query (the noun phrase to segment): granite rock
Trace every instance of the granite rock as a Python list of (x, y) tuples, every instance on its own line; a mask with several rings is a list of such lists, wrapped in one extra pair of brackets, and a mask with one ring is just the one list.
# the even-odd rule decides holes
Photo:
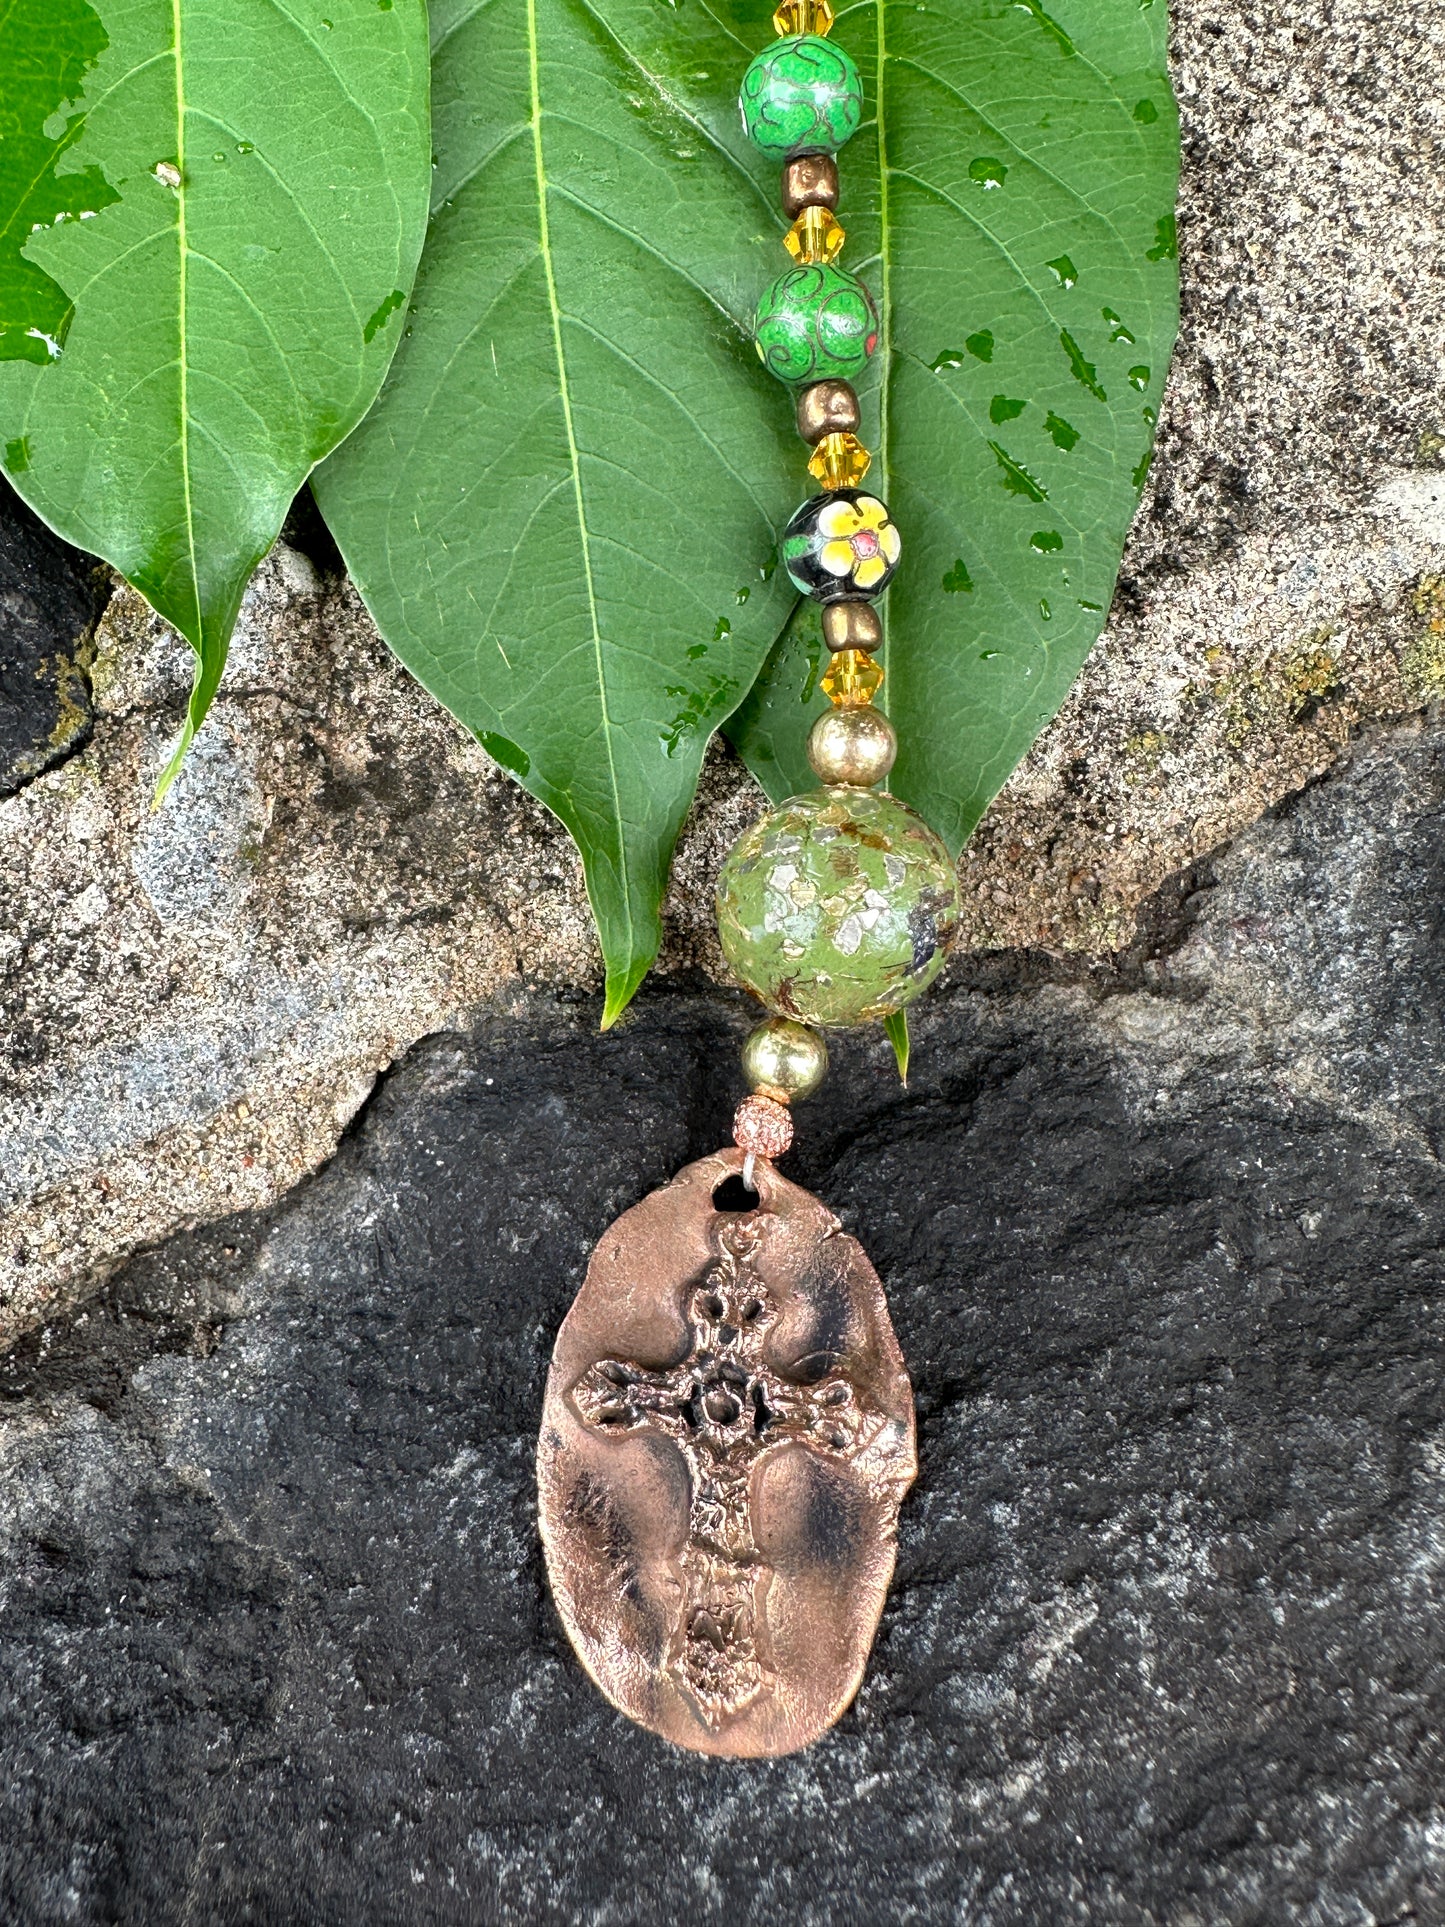
[(597, 1035), (595, 1001), (539, 991), (417, 1046), (378, 1085), (327, 1168), (277, 1204), (174, 1239), (123, 1268), (88, 1307), (27, 1337), (0, 1373), (0, 1918), (46, 1923), (630, 1922), (787, 1918), (807, 1924), (966, 1921), (985, 1927), (1332, 1927), (1445, 1917), (1442, 1574), (1445, 1465), (1441, 905), (1445, 902), (1445, 724), (1374, 732), (1347, 762), (1148, 905), (1145, 936), (1114, 961), (977, 958), (920, 1011), (913, 1083), (901, 1093), (878, 1043), (853, 1039), (804, 1111), (790, 1173), (828, 1199), (878, 1263), (917, 1390), (922, 1476), (901, 1517), (899, 1572), (863, 1693), (830, 1738), (786, 1761), (728, 1766), (678, 1754), (608, 1710), (571, 1656), (547, 1598), (535, 1529), (532, 1454), (549, 1346), (597, 1235), (620, 1209), (725, 1136), (745, 1008), (725, 991), (653, 986), (618, 1031)]

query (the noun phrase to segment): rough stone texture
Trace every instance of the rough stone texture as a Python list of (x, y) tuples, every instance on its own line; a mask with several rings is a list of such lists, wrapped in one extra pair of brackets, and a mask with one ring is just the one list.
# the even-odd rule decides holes
[(919, 1395), (921, 1479), (902, 1516), (899, 1574), (863, 1695), (828, 1741), (782, 1763), (723, 1767), (674, 1753), (608, 1710), (568, 1652), (546, 1598), (535, 1531), (531, 1457), (549, 1345), (596, 1237), (619, 1208), (725, 1137), (742, 1008), (725, 993), (650, 990), (621, 1031), (598, 1037), (595, 1007), (543, 996), (421, 1045), (387, 1078), (328, 1168), (277, 1206), (180, 1238), (131, 1264), (89, 1309), (24, 1342), (0, 1376), (0, 1918), (44, 1923), (630, 1922), (969, 1922), (981, 1927), (1332, 1927), (1445, 1919), (1442, 1339), (1445, 723), (1372, 735), (1351, 760), (1149, 910), (1154, 939), (1114, 966), (985, 960), (920, 1013), (916, 1082), (901, 1098), (878, 1045), (854, 1040), (806, 1111), (791, 1172), (832, 1202), (878, 1263)]
[(8, 486), (0, 486), (0, 797), (6, 796), (84, 739), (91, 722), (87, 677), (90, 633), (109, 592), (108, 572), (91, 558), (69, 548), (35, 518)]
[(391, 661), (349, 590), (286, 546), (268, 560), (242, 614), (225, 690), (162, 809), (150, 800), (189, 683), (189, 651), (129, 590), (115, 594), (98, 628), (90, 677), (94, 723), (89, 745), (0, 805), (0, 1036), (0, 1336), (113, 1257), (187, 1219), (270, 1199), (329, 1154), (341, 1129), (394, 1052), (524, 972), (535, 980), (586, 978), (592, 943), (569, 849), (533, 803)]
[[(381, 1065), (482, 998), (530, 984), (591, 988), (597, 973), (578, 867), (562, 835), (411, 682), (377, 643), (311, 510), (256, 581), (215, 716), (165, 810), (153, 817), (147, 798), (181, 711), (185, 650), (129, 593), (116, 596), (95, 638), (93, 735), (87, 682), (90, 569), (21, 517), (19, 537), (0, 535), (0, 789), (75, 751), (0, 808), (0, 1339), (85, 1294), (124, 1253), (187, 1222), (271, 1199), (325, 1158)], [(987, 818), (963, 865), (968, 942), (1101, 954), (1129, 940), (1137, 905), (1165, 879), (1333, 762), (1361, 721), (1408, 712), (1445, 690), (1445, 171), (1438, 167), (1445, 99), (1421, 78), (1441, 71), (1445, 13), (1351, 0), (1179, 0), (1174, 55), (1187, 147), (1180, 221), (1185, 317), (1155, 464), (1108, 632), (1072, 698)], [(720, 969), (707, 904), (720, 853), (757, 812), (756, 792), (719, 752), (676, 866), (663, 970)]]

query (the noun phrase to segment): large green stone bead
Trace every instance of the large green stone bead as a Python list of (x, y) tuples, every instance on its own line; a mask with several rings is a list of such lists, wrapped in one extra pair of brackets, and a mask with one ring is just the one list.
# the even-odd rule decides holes
[(768, 287), (756, 308), (755, 337), (758, 354), (770, 372), (788, 384), (813, 383), (827, 379), (853, 380), (861, 374), (877, 344), (879, 321), (872, 297), (862, 282), (846, 271), (829, 264), (803, 264), (782, 274)]
[(893, 1014), (916, 998), (935, 978), (957, 931), (960, 908), (957, 874), (944, 843), (920, 817), (886, 793), (830, 786), (791, 799), (755, 824), (730, 851), (720, 874), (717, 897), (718, 926), (724, 953), (739, 980), (779, 1014), (819, 1026), (847, 1026)]
[(764, 152), (784, 157), (807, 151), (836, 151), (857, 131), (862, 119), (863, 91), (856, 63), (839, 47), (817, 34), (783, 37), (755, 57), (744, 74), (739, 101), (745, 133)]

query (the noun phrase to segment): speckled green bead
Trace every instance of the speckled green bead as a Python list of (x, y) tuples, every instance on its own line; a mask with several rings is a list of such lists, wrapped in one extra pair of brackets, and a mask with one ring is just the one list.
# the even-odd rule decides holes
[(718, 881), (718, 926), (724, 953), (740, 981), (778, 1014), (815, 1025), (841, 1027), (891, 1015), (915, 999), (935, 978), (957, 930), (961, 904), (956, 872), (943, 842), (915, 813), (886, 793), (830, 786), (792, 798), (754, 825), (729, 852)]
[(745, 72), (738, 101), (746, 134), (761, 150), (784, 158), (803, 152), (836, 151), (856, 133), (862, 120), (863, 90), (857, 67), (847, 53), (822, 36), (807, 34), (783, 37), (757, 55)]
[(814, 383), (827, 379), (851, 380), (860, 375), (877, 344), (879, 320), (871, 295), (862, 282), (843, 269), (827, 264), (805, 264), (783, 273), (767, 288), (758, 305), (755, 323), (756, 350), (771, 374), (789, 384)]

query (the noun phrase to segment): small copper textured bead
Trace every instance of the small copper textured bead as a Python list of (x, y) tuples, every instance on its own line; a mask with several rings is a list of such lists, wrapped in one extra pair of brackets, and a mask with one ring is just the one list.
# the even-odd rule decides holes
[(791, 1144), (794, 1133), (793, 1121), (787, 1106), (769, 1097), (755, 1093), (742, 1100), (735, 1113), (733, 1131), (736, 1144), (744, 1153), (774, 1159), (786, 1152)]
[(824, 638), (830, 651), (839, 652), (849, 650), (874, 651), (882, 642), (882, 623), (876, 607), (870, 602), (859, 599), (843, 599), (823, 604), (822, 623)]
[(814, 446), (828, 434), (853, 434), (859, 426), (860, 414), (857, 396), (848, 382), (836, 379), (814, 382), (799, 393), (796, 404), (798, 432), (804, 441)]
[(783, 168), (781, 197), (784, 210), (789, 219), (795, 218), (806, 206), (820, 206), (835, 211), (839, 201), (839, 177), (836, 159), (830, 154), (819, 153), (803, 156), (788, 162)]

